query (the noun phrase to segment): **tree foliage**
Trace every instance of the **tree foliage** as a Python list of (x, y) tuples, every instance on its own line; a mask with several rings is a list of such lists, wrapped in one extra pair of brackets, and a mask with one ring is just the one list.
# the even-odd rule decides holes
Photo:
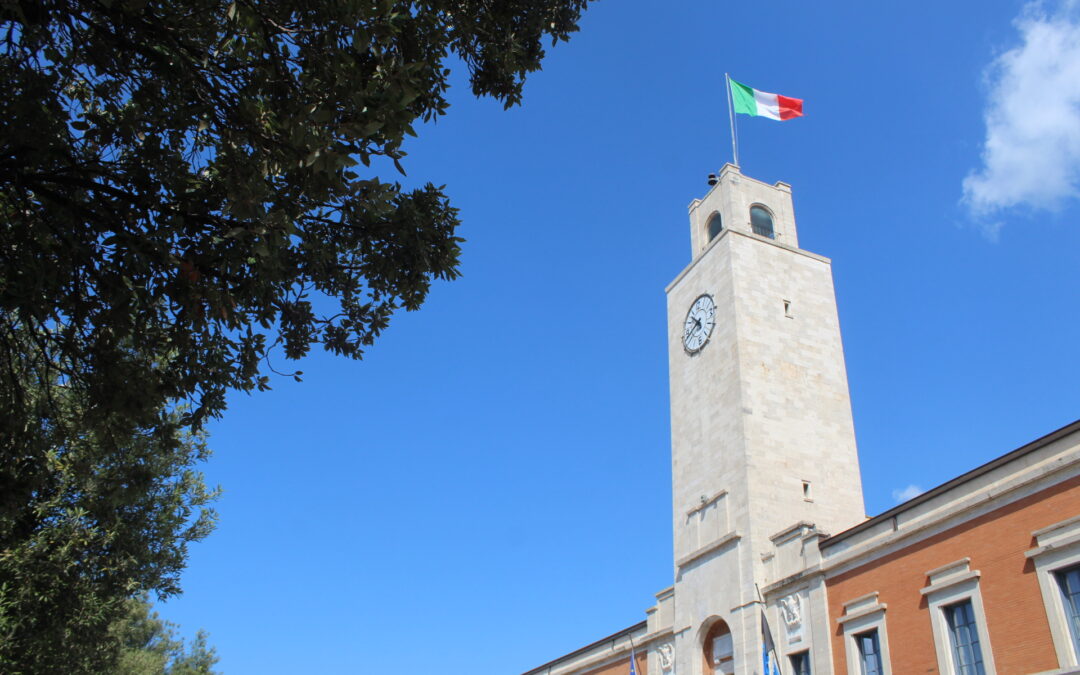
[(209, 646), (207, 633), (200, 630), (189, 646), (177, 637), (174, 625), (161, 619), (151, 608), (145, 596), (128, 599), (124, 606), (124, 612), (109, 628), (109, 639), (118, 651), (118, 658), (111, 671), (115, 675), (215, 675), (213, 668), (218, 659), (214, 648)]
[(97, 673), (116, 660), (116, 648), (109, 636), (109, 627), (125, 610), (126, 597), (151, 590), (164, 597), (179, 592), (179, 575), (185, 564), (188, 544), (209, 534), (216, 516), (209, 507), (217, 492), (207, 489), (197, 467), (209, 454), (202, 437), (184, 430), (179, 412), (164, 413), (153, 428), (130, 429), (126, 424), (100, 420), (81, 392), (53, 381), (51, 388), (38, 384), (47, 374), (26, 367), (20, 373), (18, 392), (40, 419), (34, 445), (24, 445), (6, 456), (0, 478), (0, 672), (13, 674), (48, 673)]
[[(448, 61), (455, 57), (467, 66), (473, 91), (512, 105), (520, 100), (525, 74), (539, 69), (546, 41), (567, 40), (588, 0), (187, 0), (0, 0), (0, 76), (5, 84), (0, 113), (0, 379), (26, 346), (16, 336), (31, 335), (37, 360), (65, 364), (64, 382), (85, 392), (89, 403), (149, 427), (168, 401), (191, 401), (190, 424), (223, 411), (226, 392), (267, 386), (265, 359), (275, 346), (286, 359), (300, 358), (315, 343), (334, 353), (358, 358), (386, 326), (393, 310), (419, 308), (433, 279), (457, 276), (457, 214), (440, 188), (430, 184), (413, 190), (377, 177), (375, 167), (402, 166), (404, 139), (447, 111)], [(19, 400), (9, 400), (0, 417), (17, 434), (30, 418)]]

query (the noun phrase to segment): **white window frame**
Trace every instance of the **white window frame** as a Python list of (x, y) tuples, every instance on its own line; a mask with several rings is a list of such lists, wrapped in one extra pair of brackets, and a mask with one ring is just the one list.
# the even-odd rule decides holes
[(1025, 552), (1026, 557), (1033, 562), (1050, 628), (1059, 667), (1080, 666), (1080, 655), (1076, 654), (1066, 616), (1066, 612), (1056, 572), (1080, 564), (1080, 515), (1031, 532), (1036, 541), (1036, 547)]
[(970, 569), (970, 557), (959, 560), (926, 572), (930, 583), (920, 591), (926, 598), (929, 609), (939, 673), (943, 675), (957, 675), (954, 658), (952, 639), (945, 612), (946, 607), (966, 601), (970, 602), (972, 606), (983, 664), (986, 675), (996, 675), (996, 671), (979, 584), (981, 572)]
[(882, 662), (882, 675), (892, 675), (891, 660), (885, 617), (887, 605), (878, 601), (880, 593), (876, 591), (844, 603), (844, 614), (837, 619), (843, 630), (848, 675), (861, 675), (860, 664), (861, 654), (857, 645), (856, 636), (877, 629)]

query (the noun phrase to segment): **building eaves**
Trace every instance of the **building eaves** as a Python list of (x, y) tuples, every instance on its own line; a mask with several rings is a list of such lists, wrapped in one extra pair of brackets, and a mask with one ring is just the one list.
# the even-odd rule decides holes
[(967, 482), (977, 478), (1017, 459), (1042, 448), (1066, 436), (1080, 431), (1080, 420), (1077, 420), (1029, 443), (959, 476), (893, 508), (841, 532), (822, 540), (819, 545), (822, 550), (873, 527), (919, 505), (931, 500)]
[(525, 672), (523, 675), (535, 675), (546, 672), (559, 663), (580, 655), (592, 650), (608, 642), (613, 642), (635, 632), (647, 629), (647, 621), (642, 621), (636, 624), (593, 642), (574, 651), (563, 655), (542, 665)]

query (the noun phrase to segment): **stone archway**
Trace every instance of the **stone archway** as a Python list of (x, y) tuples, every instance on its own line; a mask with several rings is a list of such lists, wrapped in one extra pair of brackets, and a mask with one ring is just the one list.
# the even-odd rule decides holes
[(733, 675), (735, 671), (734, 664), (734, 654), (732, 633), (727, 623), (721, 619), (717, 620), (709, 626), (705, 634), (702, 646), (702, 654), (704, 661), (703, 674), (708, 675)]

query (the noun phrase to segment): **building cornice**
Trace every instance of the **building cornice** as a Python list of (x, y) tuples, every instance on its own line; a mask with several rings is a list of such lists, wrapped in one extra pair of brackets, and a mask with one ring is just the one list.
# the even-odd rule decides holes
[(740, 539), (741, 535), (736, 532), (730, 532), (722, 537), (676, 560), (676, 567), (680, 569), (703, 557)]
[[(1030, 463), (1013, 472), (1002, 482), (984, 487), (950, 501), (945, 495), (950, 491), (1043, 448), (1054, 442), (1080, 431), (1080, 420), (1060, 429), (940, 486), (919, 497), (839, 534), (822, 541), (819, 546), (824, 557), (822, 566), (828, 576), (835, 576), (869, 563), (875, 559), (912, 545), (926, 538), (948, 530), (983, 514), (993, 512), (1027, 496), (1024, 492), (1037, 493), (1072, 477), (1061, 478), (1061, 473), (1080, 468), (1080, 453), (1075, 450), (1064, 455)], [(897, 518), (914, 507), (931, 501), (939, 497), (941, 502), (937, 508), (905, 523)], [(829, 552), (827, 548), (846, 541), (850, 547)], [(868, 537), (861, 541), (856, 537), (865, 533)], [(876, 526), (882, 530), (876, 534), (872, 531)]]
[(827, 264), (831, 264), (831, 260), (826, 257), (795, 247), (780, 243), (767, 237), (751, 233), (743, 232), (738, 230), (725, 228), (710, 242), (706, 248), (687, 265), (665, 288), (665, 292), (670, 292), (672, 288), (692, 270), (719, 242), (732, 235), (753, 240), (795, 253), (813, 260)]
[(886, 522), (890, 519), (929, 501), (961, 485), (984, 475), (1025, 455), (1036, 451), (1062, 438), (1080, 431), (1080, 419), (1048, 434), (934, 488), (877, 516), (868, 519), (844, 531), (823, 539), (819, 547), (824, 550), (869, 529)]
[[(647, 631), (647, 621), (643, 621), (634, 625), (595, 641), (578, 649), (523, 673), (523, 675), (536, 675), (552, 673), (557, 666), (574, 660), (608, 643), (612, 643), (610, 650), (574, 664), (574, 670), (590, 669), (602, 664), (606, 661), (618, 659), (621, 655), (630, 653), (632, 644), (636, 646), (653, 641), (662, 631), (641, 636), (638, 641), (631, 642), (633, 633)], [(620, 640), (626, 640), (624, 645), (618, 647), (614, 644)]]

